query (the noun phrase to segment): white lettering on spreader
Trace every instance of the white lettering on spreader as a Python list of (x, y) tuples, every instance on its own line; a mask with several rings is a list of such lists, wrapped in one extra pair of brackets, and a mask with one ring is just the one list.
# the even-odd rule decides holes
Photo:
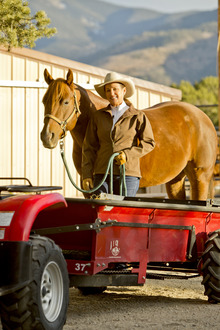
[(88, 266), (88, 264), (84, 264), (76, 263), (75, 266), (75, 270), (78, 271), (83, 272), (86, 266)]
[(119, 241), (117, 240), (112, 240), (110, 243), (110, 248), (111, 252), (114, 257), (118, 256), (120, 252), (119, 243)]

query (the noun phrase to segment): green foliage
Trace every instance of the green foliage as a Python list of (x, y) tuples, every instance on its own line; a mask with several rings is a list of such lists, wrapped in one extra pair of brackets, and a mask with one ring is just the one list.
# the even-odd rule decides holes
[(31, 48), (35, 46), (35, 41), (40, 38), (45, 37), (49, 37), (53, 36), (57, 32), (55, 28), (49, 28), (48, 26), (51, 22), (44, 11), (39, 11), (33, 16), (31, 16), (31, 12), (28, 1), (20, 0), (0, 0), (0, 44), (1, 44), (8, 48), (9, 52), (12, 47), (22, 47), (27, 46)]
[(218, 126), (218, 106), (210, 107), (199, 107), (202, 105), (218, 105), (218, 78), (213, 76), (209, 76), (202, 79), (201, 81), (197, 82), (193, 85), (187, 81), (181, 81), (179, 85), (173, 84), (172, 83), (172, 87), (180, 89), (182, 92), (182, 101), (184, 101), (196, 105), (209, 116), (215, 126)]

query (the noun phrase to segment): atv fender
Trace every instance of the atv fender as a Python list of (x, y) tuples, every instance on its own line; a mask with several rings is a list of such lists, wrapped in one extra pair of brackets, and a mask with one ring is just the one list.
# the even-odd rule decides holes
[(0, 296), (6, 295), (18, 290), (27, 285), (31, 280), (31, 265), (32, 245), (29, 239), (30, 233), (34, 222), (39, 212), (48, 207), (54, 208), (57, 207), (66, 207), (67, 203), (62, 195), (58, 193), (49, 193), (51, 194), (39, 195), (23, 195), (6, 198), (0, 202), (0, 263), (1, 267), (0, 276)]
[(58, 193), (49, 193), (51, 194), (39, 195), (24, 195), (12, 197), (3, 200), (0, 204), (0, 212), (4, 217), (4, 213), (10, 212), (12, 216), (11, 220), (6, 225), (0, 224), (0, 229), (4, 232), (0, 240), (0, 244), (2, 240), (7, 241), (28, 241), (32, 226), (39, 212), (46, 208), (51, 207), (66, 207), (67, 203), (62, 195)]

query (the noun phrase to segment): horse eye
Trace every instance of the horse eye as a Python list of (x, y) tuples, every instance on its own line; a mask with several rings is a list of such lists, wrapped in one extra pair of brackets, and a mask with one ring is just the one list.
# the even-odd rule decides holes
[(69, 101), (64, 101), (64, 105), (68, 105), (69, 103)]

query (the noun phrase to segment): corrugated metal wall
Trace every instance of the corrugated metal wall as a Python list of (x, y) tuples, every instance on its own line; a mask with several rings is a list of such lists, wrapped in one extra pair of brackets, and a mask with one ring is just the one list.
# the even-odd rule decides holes
[[(45, 67), (52, 74), (53, 78), (64, 77), (65, 79), (68, 68), (72, 69), (74, 76), (74, 82), (81, 85), (88, 84), (91, 86), (104, 80), (107, 71), (103, 69), (94, 67), (73, 61), (27, 49), (18, 49), (14, 50), (9, 53), (5, 49), (0, 47), (0, 109), (1, 113), (0, 130), (1, 147), (0, 168), (0, 177), (25, 177), (29, 178), (33, 185), (58, 185), (63, 187), (62, 193), (67, 197), (82, 196), (71, 184), (65, 172), (59, 151), (59, 147), (53, 150), (49, 150), (44, 148), (40, 140), (40, 133), (43, 126), (44, 108), (42, 104), (42, 99), (46, 89), (46, 84), (43, 83), (43, 74)], [(133, 78), (136, 88), (136, 94), (130, 99), (134, 106), (140, 109), (148, 107), (160, 102), (171, 100), (178, 100), (182, 97), (180, 91), (161, 85)], [(65, 139), (66, 157), (74, 180), (79, 186), (79, 177), (73, 165), (72, 158), (72, 140), (69, 133)], [(165, 191), (164, 186), (147, 188), (147, 193), (160, 193)], [(1, 185), (10, 183), (1, 180)]]

